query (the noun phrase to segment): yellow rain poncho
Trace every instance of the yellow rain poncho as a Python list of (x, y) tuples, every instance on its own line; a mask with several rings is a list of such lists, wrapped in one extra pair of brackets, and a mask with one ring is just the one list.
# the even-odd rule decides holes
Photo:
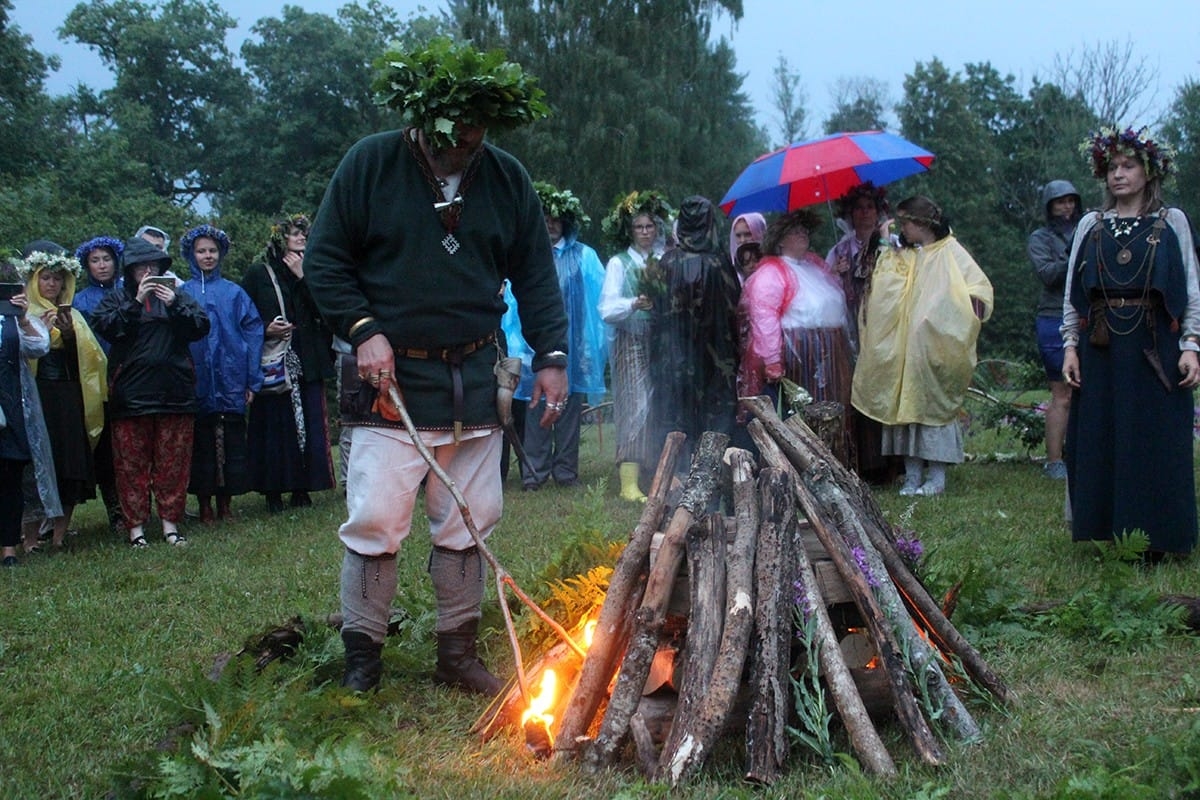
[[(71, 319), (75, 333), (75, 342), (84, 411), (84, 418), (90, 446), (94, 449), (104, 427), (104, 403), (108, 397), (107, 375), (107, 358), (81, 312), (72, 312)], [(47, 311), (55, 309), (56, 305), (42, 296), (38, 284), (39, 268), (28, 277), (26, 284), (26, 293), (29, 305), (28, 313), (40, 317)], [(76, 275), (70, 271), (64, 271), (64, 281), (62, 291), (58, 299), (59, 304), (68, 305), (72, 302), (76, 289)], [(63, 348), (62, 332), (56, 327), (50, 327), (51, 349)], [(35, 360), (30, 364), (36, 375), (37, 365)]]
[[(969, 386), (976, 363), (976, 343), (982, 322), (991, 316), (994, 290), (984, 272), (952, 235), (920, 248), (886, 248), (879, 256), (872, 275), (869, 293), (862, 307), (860, 322), (860, 352), (853, 379), (852, 403), (861, 413), (886, 425), (947, 425), (955, 420)], [(983, 305), (982, 321), (971, 305), (974, 298)]]

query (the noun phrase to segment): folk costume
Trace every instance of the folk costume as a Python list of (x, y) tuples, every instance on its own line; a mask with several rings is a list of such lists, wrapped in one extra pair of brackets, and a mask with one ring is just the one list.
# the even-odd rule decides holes
[[(262, 383), (260, 359), (263, 339), (263, 322), (253, 302), (241, 287), (221, 274), (221, 264), (229, 250), (229, 240), (225, 232), (208, 225), (202, 225), (187, 232), (180, 240), (180, 253), (190, 267), (192, 276), (180, 289), (195, 299), (211, 321), (207, 336), (191, 344), (190, 349), (196, 372), (197, 412), (194, 424), (193, 452), (188, 491), (198, 496), (201, 522), (213, 522), (212, 496), (217, 496), (216, 517), (230, 517), (230, 497), (250, 491), (246, 431), (247, 391), (258, 393)], [(217, 244), (219, 256), (216, 266), (207, 272), (198, 265), (194, 250), (196, 240), (206, 237)]]
[[(511, 127), (547, 113), (533, 82), (514, 63), (484, 64), (470, 46), (437, 39), (417, 53), (388, 53), (390, 68), (376, 83), (383, 100), (405, 108), (405, 92), (419, 91), (427, 102), (411, 128), (368, 136), (351, 147), (332, 177), (315, 220), (305, 255), (305, 276), (318, 310), (336, 335), (355, 346), (361, 369), (365, 342), (377, 348), (382, 334), (394, 352), (394, 375), (373, 374), (357, 388), (356, 414), (343, 422), (354, 426), (347, 478), (347, 519), (338, 530), (345, 552), (340, 576), (346, 667), (342, 685), (358, 690), (372, 690), (380, 680), (380, 652), (396, 590), (395, 554), (409, 534), (412, 514), (422, 482), (433, 547), (429, 565), (436, 601), (437, 666), (434, 681), (492, 696), (503, 686), (477, 657), (476, 644), (486, 568), (451, 494), (430, 470), (380, 391), (394, 381), (423, 440), (463, 494), (481, 536), (490, 535), (501, 517), (500, 437), (494, 369), (498, 359), (497, 331), (504, 308), (500, 287), (507, 278), (519, 303), (522, 332), (534, 350), (532, 370), (566, 366), (566, 320), (541, 205), (526, 171), (511, 155), (477, 138), (477, 149), (464, 151), (462, 173), (437, 175), (427, 153), (458, 147), (458, 136), (480, 136), (485, 129)], [(455, 121), (451, 132), (436, 129), (438, 115)], [(451, 75), (441, 67), (448, 60), (461, 66)], [(468, 85), (485, 96), (473, 103)], [(486, 80), (467, 80), (478, 71)]]
[[(554, 262), (567, 319), (567, 374), (570, 391), (565, 408), (553, 426), (544, 429), (539, 423), (544, 409), (540, 406), (527, 406), (523, 442), (529, 464), (521, 470), (524, 489), (535, 490), (552, 478), (559, 486), (573, 486), (577, 481), (582, 412), (590, 396), (602, 397), (606, 390), (604, 375), (607, 362), (607, 332), (598, 308), (605, 271), (595, 250), (578, 240), (578, 227), (588, 221), (577, 198), (570, 192), (540, 182), (534, 184), (546, 215), (560, 220), (563, 227), (561, 239), (553, 245)], [(528, 401), (533, 376), (523, 367), (523, 379), (515, 397)], [(525, 344), (525, 355), (531, 365), (533, 351)]]
[[(113, 433), (114, 464), (122, 514), (135, 546), (146, 546), (139, 532), (150, 515), (150, 498), (153, 494), (161, 520), (177, 525), (183, 519), (192, 454), (193, 420), (197, 407), (195, 369), (189, 343), (205, 338), (211, 325), (206, 314), (190, 295), (178, 292), (169, 306), (153, 295), (138, 303), (138, 282), (132, 278), (134, 267), (150, 263), (159, 275), (170, 266), (171, 257), (148, 242), (139, 238), (126, 241), (123, 257), (124, 291), (106, 294), (93, 315), (94, 329), (112, 343), (108, 361), (109, 409)], [(170, 543), (182, 543), (182, 537), (165, 531)]]
[(265, 325), (280, 315), (297, 327), (291, 331), (286, 362), (291, 386), (280, 393), (258, 394), (250, 408), (248, 434), (250, 449), (249, 465), (252, 490), (265, 494), (270, 512), (283, 511), (282, 493), (291, 493), (291, 506), (310, 505), (309, 492), (331, 489), (336, 483), (333, 470), (325, 388), (327, 381), (335, 378), (331, 333), (315, 304), (307, 277), (299, 278), (283, 263), (284, 247), (283, 237), (292, 225), (308, 230), (308, 218), (296, 215), (275, 224), (263, 260), (248, 268), (241, 285), (252, 300)]
[[(859, 411), (883, 424), (883, 454), (906, 457), (906, 489), (916, 490), (923, 486), (912, 474), (912, 460), (931, 462), (929, 466), (963, 462), (963, 443), (958, 416), (977, 361), (976, 344), (982, 322), (991, 317), (993, 289), (985, 273), (951, 234), (921, 247), (886, 245), (877, 260), (860, 318), (860, 352), (853, 379), (852, 402)], [(935, 493), (944, 489), (944, 471), (931, 484), (926, 492)]]
[[(678, 245), (664, 254), (657, 267), (661, 280), (661, 292), (654, 297), (655, 319), (652, 350), (651, 381), (654, 388), (651, 421), (651, 441), (655, 450), (660, 450), (668, 433), (677, 430), (686, 434), (688, 448), (694, 447), (706, 430), (733, 435), (736, 404), (736, 382), (738, 354), (736, 314), (740, 287), (735, 269), (725, 255), (719, 242), (715, 207), (708, 199), (694, 195), (682, 201), (676, 226)], [(679, 462), (684, 465), (690, 460), (684, 456)]]
[(1089, 213), (1079, 224), (1073, 243), (1063, 311), (1063, 342), (1077, 348), (1082, 378), (1081, 388), (1073, 392), (1065, 453), (1074, 540), (1107, 540), (1139, 529), (1148, 535), (1151, 552), (1188, 554), (1197, 544), (1197, 524), (1193, 454), (1193, 391), (1180, 387), (1178, 363), (1181, 344), (1200, 333), (1200, 289), (1197, 282), (1198, 267), (1190, 223), (1180, 209), (1168, 208), (1137, 218), (1118, 217), (1115, 211)]
[[(651, 469), (658, 455), (652, 451), (647, 424), (653, 403), (650, 369), (653, 317), (648, 309), (634, 308), (640, 294), (650, 296), (656, 292), (655, 268), (664, 251), (666, 223), (672, 212), (658, 191), (631, 192), (603, 221), (602, 228), (610, 240), (625, 248), (608, 260), (599, 303), (600, 316), (609, 327), (609, 340), (617, 459), (621, 484), (621, 497), (632, 500), (645, 500), (639, 488), (639, 474), (644, 469)], [(650, 252), (642, 253), (634, 244), (631, 228), (634, 218), (645, 215), (653, 219), (659, 234)]]
[[(60, 500), (65, 510), (94, 497), (96, 481), (93, 450), (104, 429), (104, 404), (107, 397), (106, 373), (107, 359), (91, 329), (81, 314), (73, 314), (70, 334), (66, 335), (56, 326), (50, 328), (50, 352), (30, 364), (35, 374), (54, 461), (54, 471)], [(22, 271), (27, 273), (25, 292), (28, 302), (28, 314), (40, 317), (59, 306), (71, 304), (80, 267), (74, 259), (66, 255), (54, 255), (38, 252), (22, 260)], [(53, 300), (42, 297), (38, 277), (47, 270), (62, 274), (63, 282), (59, 296)]]

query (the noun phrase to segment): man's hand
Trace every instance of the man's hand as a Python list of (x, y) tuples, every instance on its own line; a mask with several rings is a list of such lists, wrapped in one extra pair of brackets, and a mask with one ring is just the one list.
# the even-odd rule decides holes
[(361, 344), (356, 348), (357, 370), (360, 378), (378, 389), (380, 385), (381, 377), (386, 374), (390, 378), (394, 372), (394, 351), (388, 339), (382, 334), (375, 334)]
[(1183, 388), (1191, 389), (1200, 384), (1200, 359), (1195, 351), (1186, 350), (1181, 352), (1180, 358), (1178, 364), (1179, 370), (1183, 376), (1179, 384)]
[(1076, 348), (1073, 346), (1064, 347), (1063, 376), (1067, 384), (1073, 388), (1079, 388), (1081, 381), (1080, 365)]
[(549, 366), (538, 370), (535, 374), (534, 384), (530, 399), (530, 403), (535, 407), (544, 397), (546, 402), (544, 411), (540, 423), (540, 427), (549, 428), (557, 421), (566, 407), (568, 396), (568, 382), (565, 367)]

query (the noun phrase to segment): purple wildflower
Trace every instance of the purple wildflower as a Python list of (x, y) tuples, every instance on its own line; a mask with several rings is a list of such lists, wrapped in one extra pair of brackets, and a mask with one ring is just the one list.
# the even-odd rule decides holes
[(923, 546), (921, 542), (915, 535), (909, 536), (902, 534), (895, 539), (895, 547), (902, 560), (911, 567), (915, 567), (920, 561), (923, 555)]
[(802, 611), (804, 621), (806, 624), (815, 611), (811, 598), (802, 582), (796, 581), (793, 586), (795, 591), (794, 598), (794, 605)]
[(867, 560), (866, 551), (861, 547), (855, 546), (851, 551), (857, 565), (860, 570), (865, 577), (870, 588), (878, 588), (880, 583)]

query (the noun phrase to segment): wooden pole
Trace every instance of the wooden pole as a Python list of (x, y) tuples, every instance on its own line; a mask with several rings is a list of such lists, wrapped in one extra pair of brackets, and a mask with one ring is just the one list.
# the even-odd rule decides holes
[(643, 513), (613, 571), (589, 649), (579, 675), (563, 713), (555, 741), (556, 753), (562, 756), (576, 755), (578, 740), (586, 734), (605, 695), (630, 634), (633, 612), (640, 602), (652, 540), (664, 513), (666, 494), (686, 435), (673, 431), (667, 437)]
[[(892, 776), (896, 774), (895, 764), (869, 716), (850, 670), (845, 661), (809, 558), (802, 544), (796, 548), (799, 576), (810, 605), (808, 612), (813, 614), (819, 643), (819, 656), (820, 664), (836, 708), (849, 736), (851, 745), (867, 772), (883, 776)], [(758, 420), (752, 420), (748, 427), (752, 438), (758, 446), (765, 463), (779, 469), (786, 469), (794, 481), (794, 470)]]

